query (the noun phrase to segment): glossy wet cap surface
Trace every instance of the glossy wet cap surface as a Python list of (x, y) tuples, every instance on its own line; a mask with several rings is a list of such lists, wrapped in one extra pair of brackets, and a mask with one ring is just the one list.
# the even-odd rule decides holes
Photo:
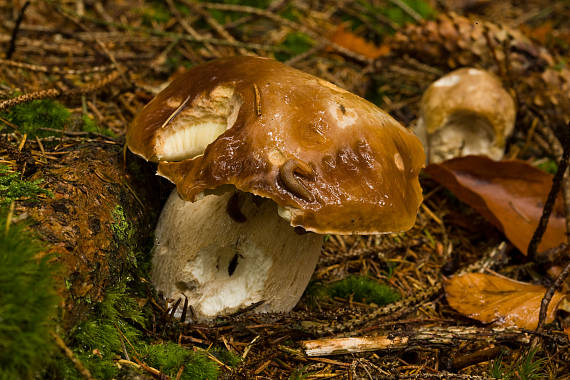
[[(422, 198), (418, 175), (426, 159), (421, 144), (415, 136), (386, 113), (371, 103), (328, 82), (269, 59), (253, 57), (231, 57), (216, 60), (193, 68), (178, 77), (143, 109), (129, 129), (127, 139), (130, 150), (146, 158), (159, 162), (158, 173), (176, 183), (180, 197), (193, 202), (202, 191), (230, 184), (240, 190), (271, 199), (281, 206), (281, 215), (290, 218), (291, 224), (319, 233), (359, 234), (404, 231), (412, 226)], [(228, 123), (226, 129), (206, 147), (203, 153), (189, 157), (177, 153), (176, 159), (166, 159), (164, 148), (173, 128), (194, 128), (206, 125), (202, 116), (213, 110), (224, 115), (210, 119)], [(191, 122), (176, 125), (176, 120), (185, 117)], [(177, 132), (177, 138), (187, 136), (187, 132)], [(217, 107), (225, 98), (229, 105)]]

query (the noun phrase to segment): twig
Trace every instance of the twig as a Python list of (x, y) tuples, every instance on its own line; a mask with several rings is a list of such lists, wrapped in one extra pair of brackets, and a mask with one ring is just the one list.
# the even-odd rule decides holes
[(64, 341), (57, 334), (50, 330), (50, 333), (54, 339), (56, 343), (65, 354), (68, 359), (73, 363), (75, 367), (78, 371), (84, 378), (90, 380), (94, 380), (89, 370), (82, 364), (80, 360), (76, 358), (72, 350), (68, 348)]
[[(122, 77), (126, 84), (130, 84), (130, 82), (126, 75), (125, 75), (123, 67), (119, 64), (115, 56), (100, 39), (95, 36), (94, 40), (96, 44), (103, 52), (109, 59), (115, 67), (118, 74)], [(80, 22), (82, 15), (77, 14), (77, 18), (66, 12), (60, 7), (56, 6), (55, 8), (57, 12), (75, 24), (89, 35), (94, 33), (88, 28)]]
[(465, 374), (458, 374), (445, 371), (441, 371), (436, 373), (424, 372), (403, 375), (399, 374), (393, 378), (392, 376), (384, 378), (385, 377), (379, 377), (378, 380), (384, 379), (388, 380), (389, 379), (399, 380), (410, 379), (433, 379), (456, 380), (489, 380), (494, 379), (486, 376), (473, 375)]
[[(200, 34), (186, 21), (180, 12), (176, 7), (173, 0), (168, 0), (166, 1), (171, 12), (175, 17), (180, 25), (188, 34), (194, 38), (200, 38)], [(204, 43), (204, 45), (210, 52), (212, 54), (217, 57), (221, 56), (220, 54), (212, 44), (208, 43)]]
[(114, 70), (114, 66), (112, 65), (95, 66), (90, 68), (80, 69), (75, 69), (54, 67), (42, 66), (44, 65), (30, 64), (26, 63), (7, 59), (0, 59), (0, 64), (2, 65), (40, 72), (49, 73), (68, 75), (74, 75), (90, 73), (105, 72)]
[(422, 291), (417, 292), (414, 296), (403, 299), (400, 301), (387, 305), (371, 311), (366, 314), (364, 318), (360, 317), (352, 319), (339, 323), (333, 321), (322, 326), (319, 325), (309, 328), (314, 335), (322, 335), (338, 333), (345, 331), (350, 331), (379, 317), (395, 313), (403, 310), (407, 307), (417, 304), (428, 299), (441, 292), (442, 288), (441, 281), (435, 284)]
[[(177, 39), (200, 43), (204, 44), (207, 43), (224, 46), (239, 47), (243, 47), (248, 49), (273, 51), (280, 52), (291, 53), (290, 49), (278, 46), (264, 44), (243, 42), (238, 41), (234, 42), (222, 39), (202, 37), (203, 36), (194, 37), (186, 34), (167, 32), (149, 28), (137, 27), (115, 22), (110, 22), (85, 15), (80, 17), (81, 19), (105, 26), (113, 26), (119, 29), (130, 31), (136, 31), (151, 35), (167, 38)], [(62, 7), (61, 11), (79, 17), (73, 12)]]
[(529, 259), (534, 260), (537, 248), (542, 238), (545, 231), (558, 194), (561, 188), (564, 175), (568, 167), (570, 156), (570, 146), (565, 143), (563, 154), (560, 160), (557, 171), (553, 179), (553, 183), (544, 206), (542, 216), (529, 244), (527, 251), (527, 255)]
[(134, 362), (129, 360), (123, 359), (119, 359), (117, 362), (120, 364), (124, 364), (129, 365), (135, 368), (141, 368), (147, 372), (148, 372), (162, 380), (168, 380), (171, 378), (160, 371), (141, 362), (137, 363)]
[(319, 43), (330, 47), (339, 53), (362, 63), (370, 63), (374, 60), (370, 59), (341, 46), (326, 38), (303, 25), (283, 18), (275, 14), (262, 9), (249, 6), (229, 4), (209, 3), (202, 3), (201, 6), (205, 8), (226, 11), (240, 12), (253, 14), (270, 19), (294, 30), (300, 31), (308, 35)]
[(455, 357), (450, 360), (449, 367), (454, 370), (459, 370), (472, 365), (487, 361), (494, 358), (503, 352), (504, 348), (499, 346), (489, 347), (458, 357)]
[(19, 32), (21, 23), (23, 20), (24, 15), (27, 8), (30, 4), (30, 1), (26, 1), (20, 10), (13, 29), (10, 41), (9, 47), (6, 53), (6, 59), (11, 59), (16, 47), (16, 41), (18, 33)]
[(110, 74), (102, 79), (102, 80), (91, 83), (79, 88), (68, 91), (64, 91), (56, 88), (41, 90), (22, 95), (8, 100), (0, 101), (0, 111), (10, 108), (19, 104), (26, 103), (35, 100), (50, 98), (53, 98), (66, 95), (73, 96), (81, 95), (96, 91), (106, 86), (117, 78), (119, 75), (119, 71), (115, 71)]
[[(223, 38), (231, 42), (237, 42), (237, 40), (216, 21), (208, 12), (204, 10), (202, 6), (197, 3), (189, 1), (184, 1), (184, 3), (193, 9), (196, 13), (200, 14), (213, 29)], [(242, 47), (237, 47), (239, 54), (244, 55), (251, 55), (251, 53)]]
[(553, 296), (556, 291), (562, 284), (567, 278), (570, 271), (570, 260), (550, 288), (546, 292), (542, 300), (539, 315), (539, 320), (537, 325), (536, 332), (538, 333), (542, 332), (545, 321), (548, 308)]
[(421, 22), (424, 18), (420, 15), (413, 9), (401, 0), (388, 0), (392, 3), (400, 8), (407, 14), (417, 22)]
[(442, 327), (422, 328), (411, 331), (397, 331), (385, 336), (366, 337), (332, 338), (304, 341), (300, 342), (308, 356), (323, 356), (384, 350), (401, 349), (415, 347), (442, 346), (453, 346), (458, 345), (462, 342), (503, 342), (524, 344), (530, 342), (530, 335), (524, 330), (499, 328), (490, 329), (471, 327)]

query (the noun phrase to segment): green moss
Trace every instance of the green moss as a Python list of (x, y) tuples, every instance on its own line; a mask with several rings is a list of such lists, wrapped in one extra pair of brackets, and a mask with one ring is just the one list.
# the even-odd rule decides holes
[(224, 348), (220, 347), (216, 347), (209, 351), (215, 356), (215, 357), (225, 364), (231, 367), (237, 367), (242, 361), (241, 357), (231, 352)]
[[(386, 7), (382, 13), (396, 23), (400, 25), (404, 25), (406, 23), (410, 23), (416, 21), (408, 15), (402, 8), (395, 6), (391, 7)], [(430, 18), (434, 16), (435, 12), (433, 8), (429, 4), (429, 3), (423, 0), (402, 0), (407, 5), (423, 18)]]
[(46, 99), (42, 100), (37, 100), (30, 102), (17, 105), (9, 109), (9, 111), (0, 113), (2, 117), (16, 125), (21, 133), (25, 133), (31, 136), (45, 137), (53, 135), (54, 131), (46, 131), (41, 129), (43, 128), (59, 130), (63, 130), (70, 118), (71, 112), (61, 104), (51, 99)]
[(289, 4), (280, 12), (280, 16), (284, 18), (295, 22), (301, 19), (303, 15), (303, 13), (293, 5)]
[(310, 37), (303, 33), (299, 32), (292, 32), (287, 35), (285, 39), (279, 46), (289, 51), (287, 52), (279, 52), (275, 54), (276, 59), (280, 61), (285, 61), (295, 56), (303, 53), (310, 49), (314, 45), (314, 41)]
[[(349, 23), (352, 30), (358, 29), (364, 26), (367, 31), (373, 31), (366, 38), (371, 40), (376, 43), (380, 43), (383, 37), (394, 33), (398, 29), (378, 20), (380, 14), (383, 19), (389, 19), (394, 25), (398, 27), (408, 23), (414, 23), (415, 19), (411, 17), (408, 13), (398, 6), (387, 2), (380, 5), (375, 5), (367, 0), (359, 0), (360, 11), (357, 15), (343, 14), (342, 17), (343, 21)], [(425, 19), (431, 18), (435, 15), (435, 11), (426, 0), (403, 0), (403, 2), (420, 16)]]
[[(71, 125), (77, 125), (77, 128), (83, 131), (97, 133), (112, 137), (117, 137), (112, 131), (104, 128), (99, 128), (94, 120), (84, 114), (75, 118), (70, 111), (60, 103), (51, 99), (46, 99), (42, 100), (36, 100), (31, 102), (20, 104), (11, 108), (6, 112), (0, 112), (0, 116), (18, 127), (18, 131), (23, 134), (27, 134), (31, 137), (37, 136), (44, 137), (58, 135), (58, 131), (62, 131)], [(80, 119), (77, 123), (72, 121)]]
[(558, 167), (557, 163), (553, 160), (549, 159), (547, 159), (538, 164), (537, 167), (542, 170), (550, 174), (554, 175), (557, 171)]
[[(240, 12), (229, 12), (212, 9), (210, 9), (209, 14), (217, 21), (222, 25), (236, 20), (244, 16), (244, 14)], [(213, 1), (211, 2), (226, 4), (231, 4), (248, 6), (260, 8), (267, 8), (272, 0), (219, 0), (217, 1)]]
[(153, 26), (154, 23), (165, 23), (169, 21), (171, 17), (171, 15), (165, 4), (161, 2), (155, 1), (154, 2), (150, 2), (144, 6), (139, 8), (138, 11), (144, 23), (148, 26)]
[(101, 128), (97, 125), (96, 121), (92, 119), (88, 116), (84, 114), (83, 116), (82, 114), (82, 130), (86, 132), (96, 133), (111, 137), (116, 137), (116, 134), (112, 131), (106, 128)]
[(123, 208), (119, 205), (117, 205), (112, 212), (113, 223), (111, 224), (111, 228), (118, 244), (127, 244), (131, 241), (134, 234), (134, 230), (131, 224), (127, 220)]
[(53, 281), (54, 267), (48, 263), (50, 256), (38, 257), (41, 246), (22, 225), (11, 225), (8, 231), (3, 230), (6, 224), (5, 212), (0, 212), (0, 225), (2, 229), (0, 233), (0, 378), (11, 379), (30, 378), (39, 370), (43, 368), (48, 360), (57, 350), (49, 333), (55, 326), (59, 299), (56, 294)]
[(212, 360), (208, 358), (205, 352), (189, 350), (172, 342), (153, 345), (146, 345), (144, 348), (145, 361), (151, 366), (159, 370), (172, 378), (176, 377), (178, 371), (184, 364), (184, 369), (182, 373), (181, 379), (188, 380), (196, 380), (217, 379), (219, 370), (218, 367)]
[(352, 296), (353, 300), (359, 302), (373, 303), (380, 306), (394, 302), (400, 299), (400, 295), (392, 288), (386, 285), (380, 283), (366, 276), (355, 276), (351, 275), (342, 280), (326, 285), (311, 283), (306, 292), (307, 297), (315, 299), (330, 297), (348, 298)]
[(503, 362), (504, 351), (496, 359), (490, 362), (488, 370), (490, 378), (509, 380), (514, 379), (527, 380), (531, 380), (547, 378), (548, 377), (543, 368), (546, 362), (546, 358), (541, 358), (537, 359), (535, 356), (538, 351), (537, 347), (526, 352), (518, 361), (506, 366)]
[[(124, 357), (125, 349), (131, 358), (135, 357), (147, 364), (174, 378), (182, 365), (184, 365), (182, 379), (216, 379), (218, 372), (218, 365), (203, 352), (190, 350), (172, 342), (157, 343), (149, 341), (144, 329), (151, 315), (150, 307), (144, 308), (137, 303), (137, 298), (142, 297), (148, 290), (141, 285), (139, 280), (125, 281), (119, 286), (107, 292), (103, 301), (94, 305), (89, 319), (72, 329), (66, 340), (69, 347), (73, 350), (74, 354), (96, 379), (108, 379), (120, 377), (120, 370), (115, 361)], [(61, 358), (52, 362), (48, 378), (78, 378), (79, 374), (67, 358)], [(223, 362), (232, 366), (236, 359), (228, 352), (221, 349), (213, 352)]]
[[(242, 5), (260, 8), (267, 8), (271, 2), (273, 0), (215, 0), (210, 2), (228, 4)], [(203, 0), (199, 2), (209, 1), (207, 0)]]
[[(112, 289), (108, 290), (102, 302), (94, 304), (90, 314), (90, 319), (74, 327), (65, 339), (67, 343), (77, 357), (96, 379), (108, 379), (116, 377), (120, 370), (115, 364), (115, 359), (122, 357), (123, 351), (123, 344), (121, 340), (123, 336), (137, 347), (142, 337), (139, 327), (144, 326), (145, 319), (142, 311), (136, 302), (135, 298), (129, 294), (128, 287), (125, 282)], [(65, 358), (60, 358), (51, 363), (48, 373), (50, 378), (77, 378), (80, 376), (71, 362)]]
[(37, 201), (40, 196), (53, 196), (51, 192), (38, 186), (42, 183), (42, 180), (26, 181), (21, 179), (21, 174), (13, 171), (6, 165), (0, 165), (0, 206), (6, 205), (15, 200), (20, 200)]

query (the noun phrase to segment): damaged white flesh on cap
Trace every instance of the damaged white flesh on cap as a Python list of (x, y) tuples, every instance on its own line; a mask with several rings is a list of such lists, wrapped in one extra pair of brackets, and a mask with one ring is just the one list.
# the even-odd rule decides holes
[(168, 102), (175, 102), (177, 108), (165, 122), (161, 131), (156, 135), (155, 153), (158, 160), (171, 161), (179, 161), (197, 156), (203, 153), (206, 147), (225, 131), (233, 126), (236, 120), (242, 101), (231, 86), (223, 85), (215, 87), (211, 92), (199, 96), (192, 101), (188, 99), (172, 99)]
[(220, 315), (227, 315), (254, 304), (260, 303), (254, 312), (283, 312), (291, 310), (298, 301), (307, 285), (314, 270), (321, 250), (322, 236), (311, 233), (299, 234), (284, 220), (278, 216), (276, 204), (270, 200), (235, 191), (227, 192), (221, 195), (208, 195), (196, 202), (187, 202), (181, 199), (174, 190), (162, 211), (156, 231), (153, 259), (152, 281), (158, 291), (173, 305), (179, 299), (183, 299), (175, 313), (176, 317), (181, 317), (185, 296), (195, 315), (186, 313), (188, 320), (207, 320)]

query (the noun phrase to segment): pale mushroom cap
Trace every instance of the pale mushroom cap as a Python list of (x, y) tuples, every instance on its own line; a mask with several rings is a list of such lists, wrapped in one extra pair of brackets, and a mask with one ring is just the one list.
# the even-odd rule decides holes
[(431, 84), (425, 92), (421, 101), (420, 112), (425, 129), (428, 135), (445, 126), (451, 117), (474, 114), (487, 120), (493, 129), (495, 139), (494, 145), (504, 149), (506, 137), (510, 135), (514, 127), (516, 112), (514, 100), (503, 87), (499, 79), (489, 72), (473, 68), (461, 68), (446, 75)]
[[(381, 233), (407, 230), (412, 226), (422, 197), (418, 177), (425, 160), (422, 146), (415, 135), (373, 104), (328, 82), (269, 59), (253, 57), (233, 57), (220, 59), (193, 68), (177, 78), (142, 110), (129, 129), (127, 139), (130, 150), (146, 158), (159, 161), (158, 173), (175, 182), (182, 198), (193, 202), (202, 191), (228, 185), (275, 201), (290, 218), (291, 225), (320, 233)], [(208, 130), (212, 143), (195, 138), (191, 128)], [(191, 146), (204, 145), (204, 152), (188, 150), (180, 139), (192, 139)]]

